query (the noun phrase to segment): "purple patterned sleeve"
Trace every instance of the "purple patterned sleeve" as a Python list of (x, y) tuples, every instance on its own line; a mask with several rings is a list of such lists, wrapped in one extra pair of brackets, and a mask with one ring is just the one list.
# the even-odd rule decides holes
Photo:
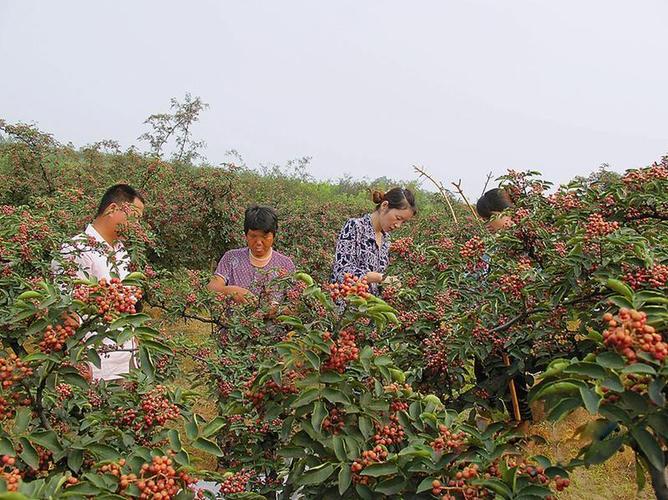
[(228, 285), (231, 281), (231, 270), (230, 253), (226, 252), (220, 260), (214, 273), (215, 276), (221, 277), (225, 280), (225, 284)]
[(290, 258), (286, 258), (285, 265), (285, 270), (290, 274), (294, 273), (296, 269), (296, 268), (293, 262)]

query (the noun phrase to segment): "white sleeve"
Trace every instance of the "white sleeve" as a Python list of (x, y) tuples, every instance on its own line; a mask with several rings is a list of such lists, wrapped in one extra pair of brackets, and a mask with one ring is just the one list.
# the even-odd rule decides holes
[[(76, 263), (77, 267), (76, 277), (83, 279), (87, 279), (86, 273), (93, 277), (94, 266), (92, 257), (86, 251), (79, 250), (72, 245), (67, 244), (62, 246), (60, 253), (63, 260), (67, 260)], [(53, 259), (51, 263), (51, 268), (54, 274), (62, 274), (63, 270), (61, 264), (57, 259)]]

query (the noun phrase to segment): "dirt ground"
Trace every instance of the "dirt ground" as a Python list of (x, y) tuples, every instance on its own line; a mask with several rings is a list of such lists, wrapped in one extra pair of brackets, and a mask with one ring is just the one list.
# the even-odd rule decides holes
[[(571, 485), (557, 497), (561, 500), (650, 500), (656, 498), (651, 488), (649, 477), (645, 477), (647, 482), (642, 492), (637, 492), (634, 454), (630, 449), (626, 449), (605, 463), (597, 466), (577, 469), (570, 475)], [(567, 462), (576, 455), (583, 444), (578, 437), (574, 437), (575, 430), (592, 418), (584, 409), (575, 412), (556, 424), (545, 421), (541, 421), (530, 426), (528, 432), (542, 436), (548, 442), (544, 445), (532, 445), (529, 450), (531, 454), (541, 454), (559, 462)]]

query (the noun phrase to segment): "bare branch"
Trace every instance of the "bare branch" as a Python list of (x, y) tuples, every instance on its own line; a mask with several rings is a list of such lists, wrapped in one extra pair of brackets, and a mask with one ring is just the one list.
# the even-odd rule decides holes
[(487, 189), (488, 184), (492, 177), (492, 172), (489, 172), (487, 175), (486, 180), (484, 186), (482, 190), (481, 196), (483, 196)]
[(422, 177), (424, 177), (431, 181), (438, 190), (441, 196), (447, 205), (451, 213), (453, 219), (455, 223), (458, 223), (458, 220), (448, 194), (449, 192), (439, 181), (435, 180), (432, 176), (427, 173), (425, 169), (419, 166), (415, 165), (413, 167), (416, 172)]

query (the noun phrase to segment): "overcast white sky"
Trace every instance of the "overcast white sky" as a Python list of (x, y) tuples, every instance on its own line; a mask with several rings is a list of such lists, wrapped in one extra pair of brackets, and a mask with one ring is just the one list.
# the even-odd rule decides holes
[(190, 92), (211, 105), (193, 132), (209, 144), (204, 154), (213, 162), (222, 162), (228, 149), (237, 149), (250, 165), (284, 161), (306, 155), (313, 156), (311, 173), (320, 179), (340, 176), (413, 178), (412, 164), (422, 164), (445, 182), (462, 178), (468, 192), (478, 193), (489, 170), (500, 176), (507, 168), (540, 170), (557, 183), (594, 170), (604, 161), (617, 170), (646, 165), (668, 152), (668, 1), (560, 0), (311, 1), (51, 1), (0, 0), (0, 116), (10, 121), (33, 121), (62, 141), (81, 145), (110, 137), (129, 147), (144, 130), (141, 123), (149, 114), (168, 110), (169, 99)]

